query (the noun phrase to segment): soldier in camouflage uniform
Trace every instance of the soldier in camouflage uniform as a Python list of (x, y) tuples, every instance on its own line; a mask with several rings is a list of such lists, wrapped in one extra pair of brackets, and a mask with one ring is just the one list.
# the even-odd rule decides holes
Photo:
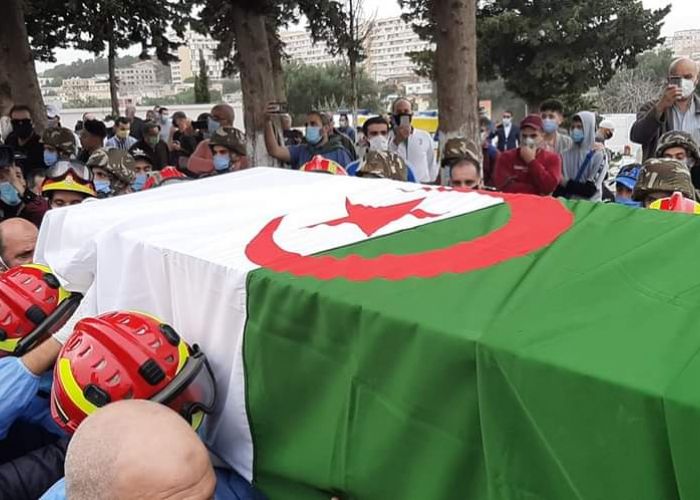
[(99, 198), (102, 198), (121, 195), (131, 192), (131, 185), (135, 178), (135, 160), (129, 153), (123, 150), (115, 149), (108, 150), (101, 148), (94, 152), (89, 158), (86, 164), (92, 171), (94, 176), (94, 184)]
[(459, 188), (479, 188), (483, 187), (481, 158), (477, 153), (479, 149), (474, 142), (461, 137), (448, 139), (444, 146), (442, 158), (442, 166), (450, 169), (450, 185)]
[(662, 159), (649, 159), (643, 164), (632, 195), (633, 200), (641, 202), (646, 209), (656, 200), (669, 197), (675, 192), (681, 192), (684, 197), (696, 201), (695, 190), (691, 181), (690, 172), (686, 164), (674, 159)]
[(680, 161), (686, 164), (691, 171), (691, 176), (693, 184), (696, 188), (700, 188), (700, 150), (698, 145), (689, 133), (681, 131), (669, 131), (660, 138), (654, 157), (661, 158), (672, 158)]
[(408, 180), (408, 169), (404, 161), (401, 157), (394, 153), (379, 151), (368, 151), (356, 174), (359, 177), (382, 178), (397, 180), (407, 182)]
[(41, 141), (44, 148), (44, 165), (48, 168), (54, 165), (60, 160), (69, 160), (74, 159), (77, 152), (77, 144), (75, 136), (73, 132), (66, 128), (61, 127), (57, 128), (47, 128), (42, 135)]
[(246, 139), (244, 134), (233, 127), (221, 127), (214, 132), (210, 138), (209, 144), (213, 157), (214, 171), (211, 175), (216, 175), (234, 171), (240, 170), (243, 158), (247, 155)]

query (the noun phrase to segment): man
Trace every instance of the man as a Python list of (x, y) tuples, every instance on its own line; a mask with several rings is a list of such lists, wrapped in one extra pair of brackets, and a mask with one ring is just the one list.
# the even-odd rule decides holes
[(497, 147), (499, 152), (510, 150), (517, 148), (519, 144), (519, 136), (520, 132), (518, 127), (512, 124), (513, 114), (511, 111), (507, 110), (502, 114), (502, 123), (496, 128)]
[(23, 105), (14, 105), (10, 111), (10, 115), (13, 132), (5, 139), (5, 144), (13, 147), (14, 152), (22, 156), (22, 158), (17, 160), (17, 164), (21, 167), (23, 173), (27, 173), (34, 168), (38, 168), (43, 166), (43, 147), (40, 141), (40, 137), (34, 130), (30, 107)]
[(119, 149), (127, 151), (135, 145), (139, 141), (130, 135), (131, 124), (127, 117), (118, 117), (115, 121), (115, 135), (106, 141), (106, 147), (109, 149)]
[(408, 169), (403, 159), (399, 156), (393, 153), (376, 151), (368, 151), (363, 161), (357, 170), (355, 175), (358, 177), (375, 178), (390, 179), (404, 182), (408, 181)]
[(399, 98), (393, 103), (392, 112), (393, 129), (389, 137), (389, 151), (397, 154), (408, 164), (412, 166), (418, 182), (425, 183), (432, 183), (437, 179), (439, 167), (435, 159), (432, 137), (425, 131), (414, 129), (411, 125), (413, 115), (411, 102), (404, 98)]
[(292, 128), (292, 119), (291, 115), (287, 114), (283, 114), (281, 117), (281, 123), (284, 141), (284, 145), (288, 147), (290, 146), (299, 145), (303, 143), (303, 134), (299, 131)]
[(481, 163), (477, 151), (477, 146), (464, 138), (451, 138), (445, 144), (442, 159), (442, 167), (449, 167), (450, 177), (450, 186), (457, 188), (479, 189), (483, 188), (481, 172)]
[(218, 175), (239, 170), (247, 153), (245, 136), (239, 131), (233, 127), (220, 127), (212, 136), (209, 142), (212, 152), (214, 168), (214, 174)]
[(612, 139), (614, 135), (615, 129), (614, 123), (611, 120), (605, 119), (600, 122), (598, 126), (598, 131), (596, 137), (596, 141), (604, 145), (606, 141), (608, 141)]
[(137, 142), (130, 148), (129, 152), (139, 149), (146, 153), (149, 157), (152, 165), (155, 170), (160, 170), (169, 164), (169, 150), (167, 145), (161, 138), (161, 132), (160, 125), (154, 122), (145, 122), (143, 129), (143, 139)]
[(150, 158), (146, 152), (140, 149), (136, 148), (131, 150), (131, 154), (134, 159), (134, 168), (135, 178), (132, 184), (132, 191), (139, 191), (143, 190), (153, 169)]
[[(214, 170), (213, 159), (208, 138), (198, 143), (194, 152), (190, 157), (187, 163), (187, 171), (191, 173), (194, 177), (204, 174), (211, 174)], [(235, 116), (234, 108), (227, 104), (217, 104), (212, 109), (208, 120), (208, 133), (209, 137), (221, 127), (233, 127)], [(247, 166), (247, 163), (245, 160), (240, 167), (244, 168)]]
[(633, 207), (639, 207), (640, 203), (633, 200), (632, 197), (636, 183), (640, 173), (641, 165), (631, 164), (621, 168), (615, 180), (616, 188), (615, 199), (615, 203)]
[(480, 129), (481, 149), (483, 161), (483, 180), (487, 185), (491, 185), (492, 181), (493, 173), (499, 154), (498, 150), (492, 143), (491, 137), (492, 135), (492, 123), (487, 117), (480, 117)]
[(657, 148), (654, 155), (657, 158), (667, 158), (679, 160), (687, 165), (690, 170), (693, 184), (696, 188), (700, 188), (700, 150), (697, 144), (689, 133), (680, 131), (670, 131), (663, 135), (659, 140)]
[(652, 158), (644, 162), (640, 172), (631, 199), (642, 203), (643, 208), (648, 208), (654, 201), (672, 196), (674, 192), (681, 192), (684, 197), (695, 201), (696, 197), (689, 170), (685, 164), (677, 160), (671, 159), (656, 159)]
[(269, 155), (278, 160), (291, 165), (293, 169), (297, 170), (315, 156), (320, 155), (345, 167), (352, 161), (350, 155), (343, 145), (339, 135), (330, 135), (333, 127), (328, 116), (319, 112), (313, 111), (307, 114), (306, 123), (306, 144), (288, 147), (279, 145), (276, 136), (271, 119), (274, 114), (266, 113), (265, 142)]
[(143, 130), (144, 120), (136, 116), (136, 107), (133, 105), (128, 105), (125, 110), (125, 114), (130, 123), (130, 135), (138, 141), (143, 138)]
[(574, 144), (563, 157), (563, 177), (560, 189), (557, 191), (557, 195), (572, 199), (583, 199), (598, 202), (602, 200), (602, 187), (608, 168), (605, 152), (595, 145), (596, 129), (596, 118), (593, 112), (583, 111), (573, 116), (570, 135)]
[(350, 138), (353, 143), (357, 142), (356, 141), (356, 135), (355, 131), (353, 127), (349, 126), (349, 119), (347, 114), (341, 114), (339, 118), (339, 125), (337, 129), (339, 132), (345, 135)]
[(47, 129), (56, 128), (61, 127), (60, 117), (58, 108), (54, 105), (46, 105)]
[(700, 97), (694, 92), (698, 82), (698, 65), (693, 60), (686, 58), (678, 58), (670, 65), (668, 83), (657, 101), (648, 102), (641, 107), (637, 115), (637, 120), (633, 125), (630, 132), (630, 140), (642, 145), (644, 161), (653, 156), (660, 136), (669, 131), (684, 131), (690, 133), (696, 143), (700, 143)]
[(80, 132), (80, 136), (81, 150), (78, 156), (78, 160), (85, 163), (94, 152), (104, 146), (107, 130), (105, 124), (99, 120), (89, 119), (83, 122), (83, 128)]
[(564, 108), (562, 103), (554, 98), (543, 102), (540, 106), (540, 115), (543, 121), (543, 137), (542, 148), (549, 151), (557, 153), (562, 157), (571, 147), (574, 144), (569, 136), (560, 132), (560, 128), (564, 119)]
[(45, 168), (49, 168), (56, 164), (59, 160), (69, 160), (75, 157), (77, 152), (77, 146), (74, 133), (66, 128), (58, 127), (46, 129), (42, 135), (41, 141), (44, 149), (43, 162)]
[(552, 194), (562, 179), (562, 165), (560, 156), (541, 148), (543, 125), (541, 117), (533, 114), (526, 117), (520, 124), (520, 147), (503, 153), (499, 157), (494, 170), (493, 184), (496, 190), (513, 193), (526, 193), (547, 196)]
[(92, 170), (94, 180), (93, 182), (98, 198), (106, 198), (131, 193), (131, 186), (135, 179), (134, 160), (132, 156), (125, 151), (116, 149), (107, 150), (105, 149), (98, 149), (87, 161), (86, 166)]
[(69, 161), (63, 160), (47, 171), (46, 175), (46, 179), (42, 185), (42, 193), (48, 202), (48, 209), (56, 209), (79, 204), (89, 197), (96, 197), (94, 185), (91, 179), (91, 174), (88, 167), (76, 161)]
[(27, 220), (20, 218), (10, 218), (0, 223), (0, 271), (5, 271), (10, 268), (24, 264), (28, 264), (32, 262), (36, 243), (38, 235), (38, 230), (36, 226)]
[(160, 132), (160, 136), (161, 140), (167, 143), (170, 136), (170, 132), (171, 124), (169, 111), (166, 107), (161, 107), (158, 111), (159, 122), (158, 122), (161, 128)]

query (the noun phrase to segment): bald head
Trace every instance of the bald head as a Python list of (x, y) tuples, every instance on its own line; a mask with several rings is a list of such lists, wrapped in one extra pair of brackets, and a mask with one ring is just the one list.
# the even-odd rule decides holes
[(68, 448), (65, 465), (66, 488), (67, 498), (74, 500), (90, 500), (98, 498), (102, 500), (170, 499), (207, 500), (213, 498), (216, 481), (207, 450), (196, 434), (183, 418), (165, 406), (142, 400), (129, 400), (109, 404), (86, 419), (77, 430)]
[(227, 127), (232, 127), (234, 122), (235, 114), (233, 107), (227, 104), (217, 104), (212, 108), (211, 113), (212, 117), (215, 121), (219, 122), (220, 126)]
[(38, 229), (31, 223), (24, 219), (18, 218), (11, 218), (0, 223), (0, 256), (7, 267), (9, 268), (32, 262), (38, 234)]
[(691, 79), (697, 83), (698, 75), (698, 64), (690, 58), (681, 57), (672, 62), (669, 68), (669, 75), (684, 78)]

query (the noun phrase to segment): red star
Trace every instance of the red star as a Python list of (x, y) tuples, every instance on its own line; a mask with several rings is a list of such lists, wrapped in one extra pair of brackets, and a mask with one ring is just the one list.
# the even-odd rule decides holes
[(354, 204), (346, 197), (346, 208), (348, 216), (330, 221), (321, 223), (310, 227), (315, 227), (320, 225), (337, 226), (346, 223), (354, 224), (368, 236), (371, 236), (387, 225), (408, 215), (412, 215), (419, 219), (440, 217), (440, 214), (432, 214), (416, 208), (426, 198), (423, 198), (393, 205), (381, 207), (375, 207), (358, 204)]

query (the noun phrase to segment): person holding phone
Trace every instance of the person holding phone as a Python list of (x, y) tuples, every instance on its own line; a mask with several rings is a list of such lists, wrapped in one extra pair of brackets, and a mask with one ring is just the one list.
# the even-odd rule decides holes
[(428, 132), (416, 129), (411, 125), (413, 115), (411, 102), (404, 98), (399, 98), (392, 104), (392, 131), (389, 137), (389, 151), (398, 154), (405, 162), (413, 167), (417, 181), (423, 183), (432, 183), (436, 181), (439, 170), (435, 157), (432, 138)]
[(683, 131), (689, 133), (696, 142), (700, 141), (700, 97), (695, 91), (698, 81), (699, 68), (696, 62), (687, 58), (680, 58), (673, 61), (669, 68), (669, 76), (666, 84), (658, 99), (647, 103), (641, 107), (637, 115), (637, 121), (633, 124), (630, 134), (630, 140), (642, 145), (644, 160), (653, 157), (660, 136), (669, 131)]

